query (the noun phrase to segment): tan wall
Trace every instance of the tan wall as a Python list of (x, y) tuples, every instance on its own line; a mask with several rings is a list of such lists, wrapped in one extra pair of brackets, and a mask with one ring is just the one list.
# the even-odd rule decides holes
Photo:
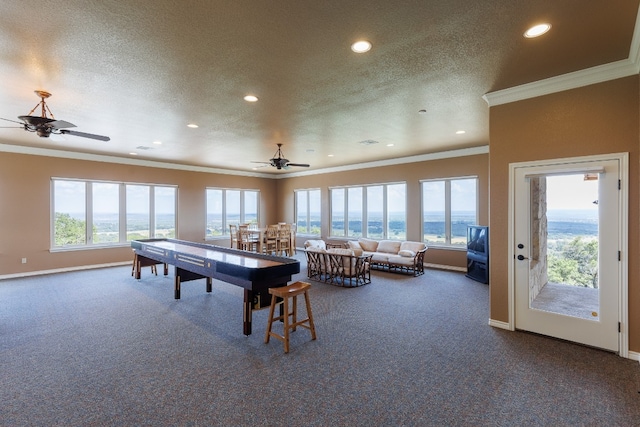
[[(128, 261), (132, 257), (130, 248), (125, 247), (105, 249), (50, 252), (50, 185), (52, 177), (115, 181), (154, 184), (178, 185), (178, 238), (203, 243), (205, 233), (206, 187), (228, 187), (260, 190), (261, 198), (260, 208), (261, 220), (264, 224), (276, 222), (276, 180), (270, 179), (156, 168), (8, 153), (0, 153), (0, 275), (12, 274)], [(228, 239), (211, 243), (229, 245)], [(27, 264), (21, 264), (21, 258), (27, 258)]]
[(639, 76), (633, 76), (613, 81), (491, 108), (490, 113), (490, 227), (491, 231), (490, 250), (490, 304), (491, 318), (498, 321), (508, 322), (508, 199), (509, 164), (517, 162), (622, 152), (629, 152), (629, 172), (629, 325), (630, 351), (640, 351), (640, 301), (639, 264), (635, 261), (640, 256), (639, 235), (639, 153), (640, 141)]
[[(478, 202), (479, 206), (479, 225), (488, 225), (488, 154), (435, 160), (397, 165), (298, 177), (278, 180), (279, 208), (278, 216), (289, 222), (294, 222), (294, 190), (317, 188), (321, 189), (322, 209), (322, 239), (328, 239), (330, 227), (329, 220), (329, 188), (337, 186), (358, 185), (376, 183), (407, 182), (407, 239), (421, 241), (421, 203), (420, 180), (428, 179), (467, 176), (478, 176), (479, 184)], [(427, 251), (424, 262), (463, 268), (466, 268), (466, 252), (459, 250), (440, 250), (432, 248)], [(299, 247), (305, 241), (304, 235), (297, 238)]]
[[(314, 175), (306, 177), (281, 179), (258, 178), (158, 168), (0, 152), (0, 275), (7, 275), (130, 261), (132, 252), (128, 247), (88, 250), (50, 252), (50, 186), (52, 177), (174, 185), (178, 185), (178, 238), (198, 242), (204, 241), (205, 203), (205, 187), (221, 187), (257, 189), (261, 192), (260, 212), (262, 225), (283, 221), (294, 222), (294, 188), (321, 188), (323, 200), (323, 236), (327, 236), (329, 230), (328, 187), (333, 186), (406, 181), (408, 185), (408, 235), (410, 239), (420, 240), (420, 179), (476, 175), (479, 177), (479, 224), (488, 224), (488, 154), (337, 173)], [(465, 251), (432, 250), (428, 251), (427, 262), (462, 267), (466, 266)], [(229, 245), (225, 239), (211, 243)], [(21, 264), (21, 258), (27, 258), (27, 264)], [(300, 246), (304, 240), (303, 236), (298, 239)]]

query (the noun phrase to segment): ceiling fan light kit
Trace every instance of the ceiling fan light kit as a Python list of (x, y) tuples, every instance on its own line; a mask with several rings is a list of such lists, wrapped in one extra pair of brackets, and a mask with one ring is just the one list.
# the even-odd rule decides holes
[[(104, 141), (109, 141), (110, 137), (65, 129), (77, 126), (64, 120), (56, 120), (53, 114), (46, 103), (45, 99), (50, 97), (51, 93), (41, 90), (35, 90), (36, 95), (42, 100), (26, 115), (18, 117), (22, 122), (1, 118), (0, 119), (15, 123), (20, 124), (23, 129), (29, 132), (34, 132), (40, 137), (48, 138), (52, 134), (57, 134), (70, 135)], [(32, 115), (39, 106), (41, 109), (41, 116), (34, 116)]]
[(308, 167), (311, 165), (307, 164), (296, 163), (292, 163), (287, 159), (285, 158), (281, 150), (282, 143), (277, 144), (278, 148), (276, 152), (272, 158), (267, 162), (251, 162), (254, 163), (260, 163), (274, 167), (279, 170), (283, 169), (287, 169), (292, 166), (297, 167)]

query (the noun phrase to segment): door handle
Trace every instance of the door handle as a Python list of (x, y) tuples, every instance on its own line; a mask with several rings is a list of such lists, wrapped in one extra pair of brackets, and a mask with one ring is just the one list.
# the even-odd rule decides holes
[(522, 255), (518, 255), (517, 258), (517, 259), (523, 261), (521, 260), (529, 259), (529, 258)]

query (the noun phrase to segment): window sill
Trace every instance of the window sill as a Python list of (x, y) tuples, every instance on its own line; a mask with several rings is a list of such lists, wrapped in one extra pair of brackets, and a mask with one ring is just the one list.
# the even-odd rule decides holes
[(466, 252), (467, 250), (466, 246), (451, 246), (439, 244), (431, 244), (424, 242), (426, 243), (428, 248), (430, 249), (447, 250), (455, 251)]
[(102, 244), (78, 246), (58, 247), (54, 247), (49, 249), (50, 254), (51, 253), (65, 252), (80, 251), (92, 250), (103, 249), (109, 249), (118, 248), (131, 247), (130, 241), (125, 243), (107, 244)]

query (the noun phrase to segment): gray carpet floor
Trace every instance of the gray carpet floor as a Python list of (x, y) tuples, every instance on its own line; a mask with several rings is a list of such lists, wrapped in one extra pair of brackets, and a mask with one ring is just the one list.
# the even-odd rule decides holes
[[(242, 289), (214, 280), (213, 293), (206, 294), (204, 280), (184, 283), (181, 300), (173, 300), (173, 277), (153, 276), (146, 267), (141, 280), (132, 279), (129, 266), (0, 281), (0, 425), (5, 426), (426, 426), (536, 426), (640, 426), (640, 365), (614, 354), (533, 334), (505, 331), (488, 326), (488, 287), (454, 272), (429, 270), (420, 278), (374, 271), (371, 285), (346, 289), (312, 281), (311, 300), (319, 339), (313, 342), (305, 328), (293, 333), (290, 354), (284, 354), (281, 341), (263, 344), (268, 310), (255, 311), (252, 336), (242, 335)], [(305, 279), (304, 261), (298, 279)]]

